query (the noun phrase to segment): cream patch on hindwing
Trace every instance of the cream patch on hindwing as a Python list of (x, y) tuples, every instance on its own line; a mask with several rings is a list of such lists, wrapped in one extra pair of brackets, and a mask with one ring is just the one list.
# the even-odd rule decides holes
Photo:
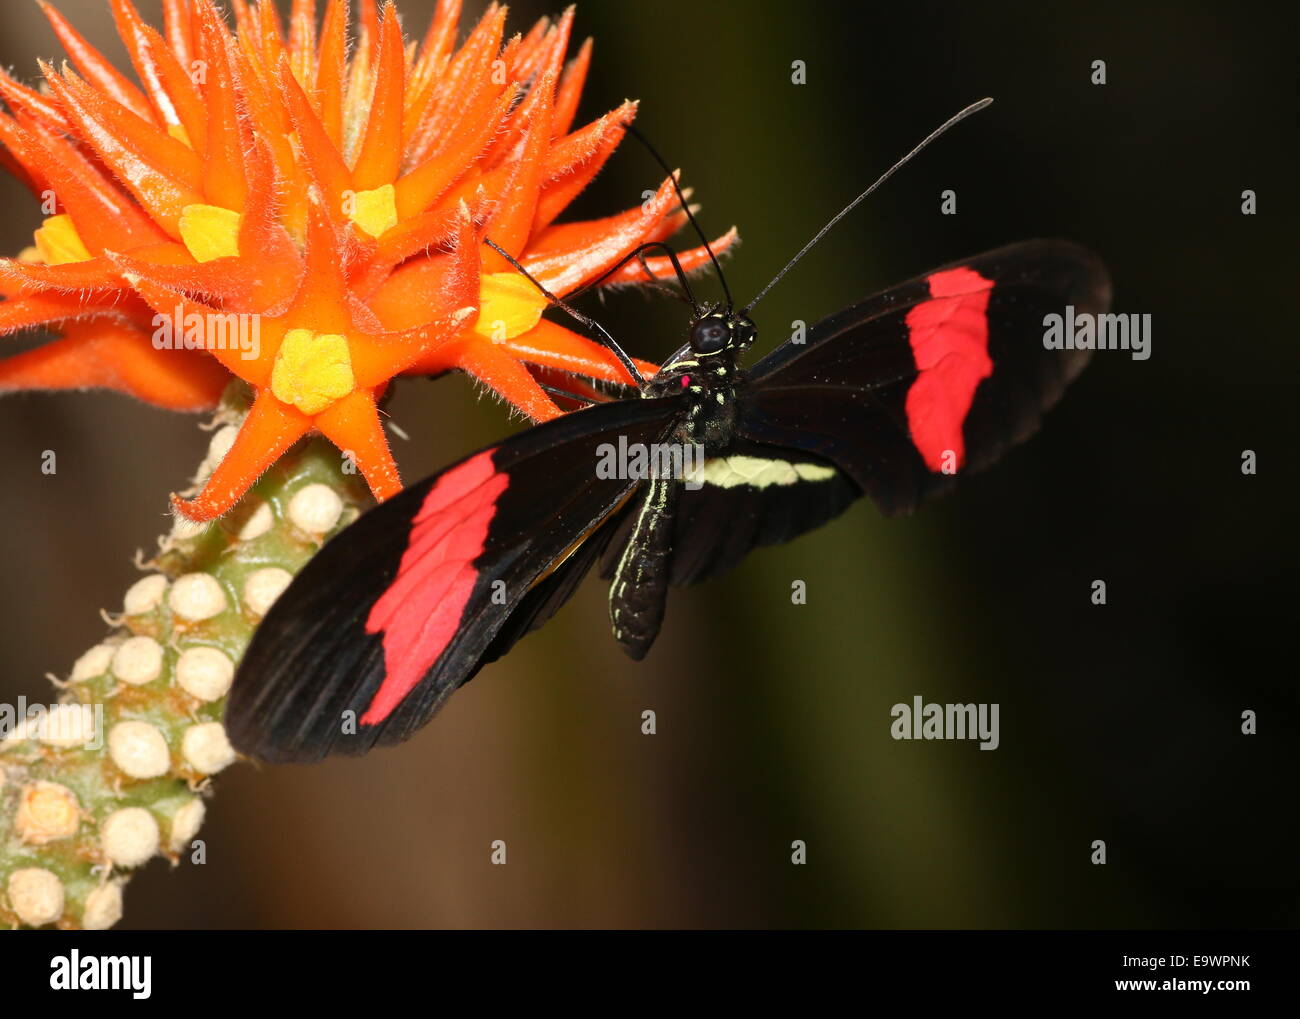
[(835, 469), (825, 465), (737, 455), (708, 458), (702, 468), (696, 468), (683, 480), (703, 483), (726, 489), (744, 485), (760, 489), (776, 486), (788, 486), (803, 481), (812, 482), (829, 480), (837, 474)]

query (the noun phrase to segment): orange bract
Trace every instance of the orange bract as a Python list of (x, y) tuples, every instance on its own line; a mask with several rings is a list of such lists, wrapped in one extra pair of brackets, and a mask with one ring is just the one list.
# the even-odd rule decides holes
[[(561, 372), (614, 383), (631, 381), (609, 349), (542, 317), (548, 302), (486, 239), (491, 239), (559, 297), (597, 280), (641, 244), (674, 234), (685, 218), (670, 180), (640, 207), (606, 219), (556, 225), (555, 220), (602, 167), (636, 113), (633, 102), (571, 132), (590, 56), (590, 41), (565, 65), (573, 12), (505, 41), (505, 9), (493, 3), (457, 49), (460, 0), (441, 0), (422, 43), (405, 43), (395, 7), (362, 0), (352, 54), (346, 0), (330, 0), (318, 29), (314, 0), (295, 0), (286, 37), (273, 4), (234, 0), (233, 32), (209, 0), (165, 0), (162, 32), (143, 23), (131, 0), (109, 0), (140, 85), (113, 68), (53, 7), (42, 5), (73, 66), (41, 66), (48, 89), (31, 89), (0, 72), (0, 160), (40, 197), (46, 218), (25, 253), (0, 263), (0, 335), (36, 326), (58, 326), (60, 339), (0, 362), (0, 390), (108, 387), (171, 410), (211, 409), (232, 374), (253, 386), (257, 396), (234, 444), (195, 500), (175, 503), (184, 516), (203, 522), (225, 512), (290, 444), (314, 430), (349, 451), (378, 499), (401, 488), (376, 407), (394, 376), (467, 371), (533, 420), (546, 420), (562, 412), (536, 380)], [(629, 262), (602, 285), (646, 282), (642, 265)], [(704, 248), (680, 256), (688, 271), (708, 261)]]

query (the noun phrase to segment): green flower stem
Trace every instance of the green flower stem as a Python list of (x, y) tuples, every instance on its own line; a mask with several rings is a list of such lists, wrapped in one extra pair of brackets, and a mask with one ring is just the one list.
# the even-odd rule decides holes
[[(76, 662), (67, 681), (56, 681), (58, 703), (18, 718), (18, 705), (0, 706), (0, 855), (0, 925), (100, 929), (114, 925), (122, 914), (122, 887), (133, 871), (160, 854), (175, 864), (197, 838), (213, 776), (236, 760), (221, 722), (232, 672), (271, 601), (328, 537), (356, 517), (370, 501), (365, 487), (347, 458), (325, 440), (309, 438), (287, 452), (230, 514), (203, 528), (180, 522), (160, 541), (157, 556), (141, 565), (148, 573), (129, 589), (112, 631)], [(210, 450), (195, 480), (200, 483), (224, 454), (247, 405), (243, 389), (232, 385), (216, 417)]]

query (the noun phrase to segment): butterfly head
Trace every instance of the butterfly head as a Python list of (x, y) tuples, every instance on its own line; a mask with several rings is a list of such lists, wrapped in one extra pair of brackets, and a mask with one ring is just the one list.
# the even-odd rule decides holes
[(689, 340), (692, 353), (698, 358), (715, 356), (743, 351), (753, 343), (757, 333), (756, 327), (747, 316), (718, 308), (705, 314), (692, 323)]

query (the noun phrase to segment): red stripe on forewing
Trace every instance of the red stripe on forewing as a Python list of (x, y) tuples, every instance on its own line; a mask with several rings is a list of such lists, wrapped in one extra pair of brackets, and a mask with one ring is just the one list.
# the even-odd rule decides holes
[(370, 726), (383, 722), (421, 680), (448, 645), (459, 628), (478, 575), (473, 562), (482, 553), (498, 498), (508, 485), (508, 476), (495, 470), (489, 449), (447, 472), (431, 489), (412, 523), (411, 534), (395, 580), (373, 606), (366, 623), (366, 633), (382, 633), (386, 676), (360, 721)]
[(954, 470), (964, 463), (963, 425), (980, 382), (991, 374), (994, 367), (988, 353), (988, 302), (994, 283), (970, 268), (958, 267), (928, 276), (931, 299), (912, 308), (906, 317), (909, 339), (919, 374), (907, 393), (906, 412), (912, 441), (929, 469), (938, 473), (944, 465), (945, 453), (952, 451), (951, 466)]

